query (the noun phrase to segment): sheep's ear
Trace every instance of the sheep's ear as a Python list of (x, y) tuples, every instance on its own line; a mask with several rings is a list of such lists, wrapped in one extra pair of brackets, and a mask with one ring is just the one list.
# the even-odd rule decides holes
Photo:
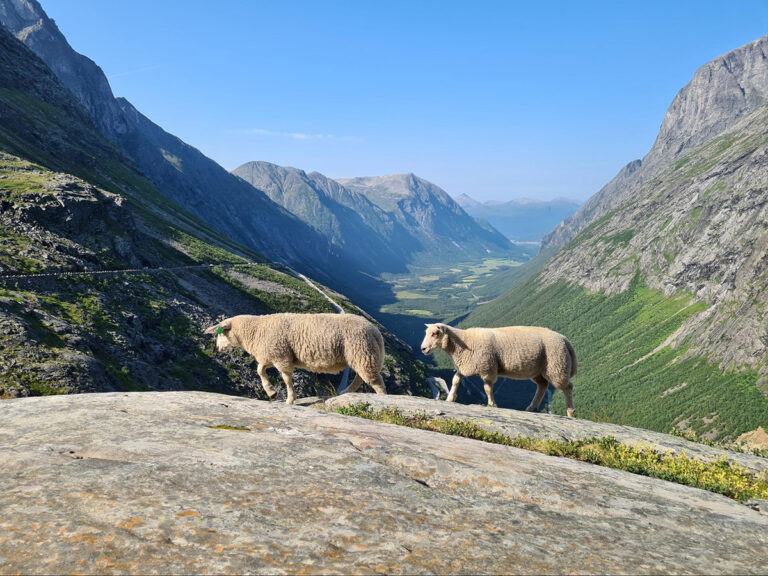
[(445, 334), (447, 330), (447, 326), (444, 324), (438, 324), (437, 327), (438, 328), (441, 335), (443, 335)]
[(204, 334), (218, 334), (222, 333), (231, 329), (231, 320), (226, 320), (221, 323), (210, 327), (205, 330)]

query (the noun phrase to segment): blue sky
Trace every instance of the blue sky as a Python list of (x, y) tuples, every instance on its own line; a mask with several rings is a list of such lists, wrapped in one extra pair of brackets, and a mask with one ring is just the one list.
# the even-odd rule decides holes
[(412, 172), (438, 184), (451, 194), (467, 193), (481, 200), (520, 197), (587, 199), (629, 161), (643, 156), (653, 143), (667, 106), (700, 65), (768, 32), (768, 2), (753, 0), (725, 1), (687, 0), (647, 1), (482, 2), (357, 0), (353, 1), (161, 0), (40, 0), (75, 49), (97, 62), (109, 77), (115, 95), (126, 97), (149, 118), (231, 170), (249, 160), (264, 160), (340, 177)]

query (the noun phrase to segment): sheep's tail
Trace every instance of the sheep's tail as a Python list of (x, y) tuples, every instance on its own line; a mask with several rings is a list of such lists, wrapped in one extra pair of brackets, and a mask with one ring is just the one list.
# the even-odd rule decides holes
[(564, 340), (572, 361), (572, 364), (570, 373), (570, 377), (576, 376), (578, 364), (576, 356), (575, 351), (572, 345), (566, 337)]

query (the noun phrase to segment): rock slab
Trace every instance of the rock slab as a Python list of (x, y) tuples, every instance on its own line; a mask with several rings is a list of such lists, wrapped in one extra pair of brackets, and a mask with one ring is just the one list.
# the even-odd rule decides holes
[(0, 573), (561, 573), (764, 573), (768, 543), (768, 516), (712, 493), (609, 469), (506, 447), (333, 414), (315, 409), (198, 392), (92, 394), (7, 400), (0, 405)]

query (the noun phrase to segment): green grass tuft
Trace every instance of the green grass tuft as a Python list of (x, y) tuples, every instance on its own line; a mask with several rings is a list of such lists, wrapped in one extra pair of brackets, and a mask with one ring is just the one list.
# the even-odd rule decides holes
[(251, 431), (251, 429), (247, 427), (240, 426), (222, 425), (209, 425), (206, 427), (213, 429), (224, 430), (247, 431)]

